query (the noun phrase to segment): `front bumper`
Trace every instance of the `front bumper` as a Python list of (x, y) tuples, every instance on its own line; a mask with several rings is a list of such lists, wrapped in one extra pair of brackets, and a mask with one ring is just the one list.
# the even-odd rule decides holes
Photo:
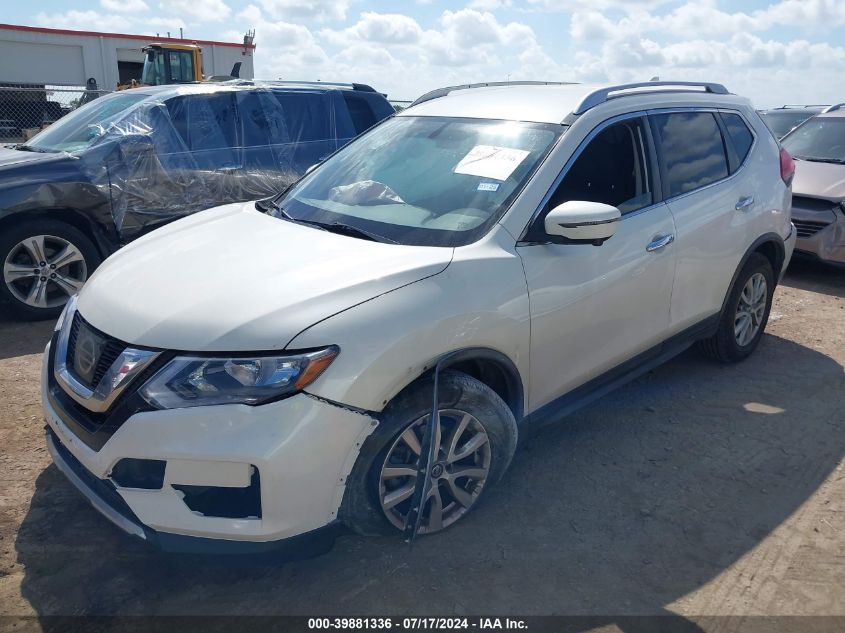
[(811, 255), (827, 262), (841, 265), (845, 264), (845, 212), (840, 208), (834, 208), (822, 210), (809, 210), (794, 205), (792, 209), (792, 218), (797, 230), (798, 235), (796, 245), (796, 250), (802, 253)]
[[(358, 454), (358, 448), (378, 423), (370, 416), (337, 406), (303, 393), (263, 406), (232, 405), (138, 412), (128, 418), (97, 450), (81, 441), (50, 401), (46, 355), (42, 378), (42, 400), (48, 428), (48, 447), (57, 466), (97, 509), (125, 532), (168, 549), (206, 549), (201, 541), (211, 540), (210, 545), (252, 544), (260, 549), (279, 541), (325, 528), (336, 522), (346, 480)], [(242, 488), (251, 485), (250, 473), (256, 470), (260, 475), (260, 516), (210, 516), (187, 507), (183, 490), (211, 487)], [(165, 461), (162, 483), (158, 489), (123, 487), (115, 481), (112, 470), (119, 461), (128, 459)]]

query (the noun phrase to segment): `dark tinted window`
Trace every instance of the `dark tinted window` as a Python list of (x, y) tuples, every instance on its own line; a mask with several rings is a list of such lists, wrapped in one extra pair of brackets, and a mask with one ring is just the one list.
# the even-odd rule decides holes
[(237, 146), (236, 115), (233, 93), (184, 96), (167, 100), (167, 106), (173, 126), (191, 151), (231, 148)]
[(737, 167), (742, 164), (747, 156), (753, 142), (753, 136), (741, 116), (737, 114), (725, 113), (720, 114), (730, 137), (738, 162)]
[(641, 122), (637, 119), (609, 126), (590, 141), (572, 165), (551, 198), (548, 208), (551, 209), (565, 202), (575, 200), (598, 202), (617, 206), (624, 214), (653, 204), (653, 198), (648, 163), (645, 150), (646, 144)]
[(360, 134), (364, 131), (371, 127), (379, 120), (367, 100), (364, 96), (348, 92), (343, 93), (345, 102), (352, 120), (356, 134)]
[(669, 196), (681, 194), (717, 181), (728, 176), (728, 165), (721, 131), (712, 113), (702, 112), (683, 112), (677, 113), (654, 115), (652, 119), (657, 140), (661, 147)]
[(281, 115), (284, 120), (290, 142), (321, 141), (334, 138), (329, 111), (329, 103), (325, 93), (302, 91), (273, 91), (273, 95), (281, 108)]
[(289, 137), (281, 106), (275, 98), (269, 92), (237, 92), (240, 119), (243, 132), (243, 146), (248, 147), (288, 143)]

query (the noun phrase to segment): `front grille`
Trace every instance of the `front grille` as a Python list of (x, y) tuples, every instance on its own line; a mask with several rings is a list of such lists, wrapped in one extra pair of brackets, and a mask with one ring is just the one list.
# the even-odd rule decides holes
[(818, 232), (826, 227), (830, 223), (807, 221), (801, 221), (793, 219), (792, 221), (796, 228), (798, 238), (808, 238), (814, 235)]
[[(113, 338), (91, 326), (77, 311), (74, 315), (69, 335), (66, 361), (68, 367), (73, 373), (75, 377), (94, 390), (105, 374), (117, 358), (128, 346), (120, 340)], [(90, 381), (76, 371), (74, 362), (77, 340), (81, 327), (87, 328), (106, 342), (102, 348)]]

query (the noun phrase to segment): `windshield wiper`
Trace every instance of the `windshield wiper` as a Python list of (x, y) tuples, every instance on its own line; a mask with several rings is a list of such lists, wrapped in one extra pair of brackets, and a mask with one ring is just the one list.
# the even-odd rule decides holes
[(828, 163), (837, 164), (845, 164), (845, 159), (831, 158), (818, 157), (798, 156), (793, 157), (802, 160), (812, 162)]
[(39, 148), (23, 144), (21, 144), (13, 148), (19, 151), (25, 151), (41, 153), (52, 153), (48, 150)]
[(330, 222), (330, 223), (296, 218), (290, 215), (281, 205), (274, 202), (274, 198), (269, 198), (256, 201), (255, 208), (263, 213), (272, 212), (277, 213), (280, 217), (298, 224), (305, 224), (326, 231), (350, 236), (377, 242), (385, 242), (395, 244), (399, 243), (394, 240), (364, 229), (340, 222)]
[(386, 242), (394, 244), (399, 243), (394, 240), (367, 230), (340, 222), (335, 222), (327, 223), (315, 221), (303, 220), (295, 220), (298, 222), (308, 224), (327, 231), (373, 241), (378, 242)]

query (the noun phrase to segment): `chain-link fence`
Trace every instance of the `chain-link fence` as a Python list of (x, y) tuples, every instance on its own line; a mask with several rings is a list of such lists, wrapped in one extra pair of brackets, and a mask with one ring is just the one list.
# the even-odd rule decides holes
[(16, 84), (0, 84), (0, 143), (16, 143), (26, 141), (47, 126), (78, 107), (110, 91), (91, 89), (81, 86), (57, 85)]

